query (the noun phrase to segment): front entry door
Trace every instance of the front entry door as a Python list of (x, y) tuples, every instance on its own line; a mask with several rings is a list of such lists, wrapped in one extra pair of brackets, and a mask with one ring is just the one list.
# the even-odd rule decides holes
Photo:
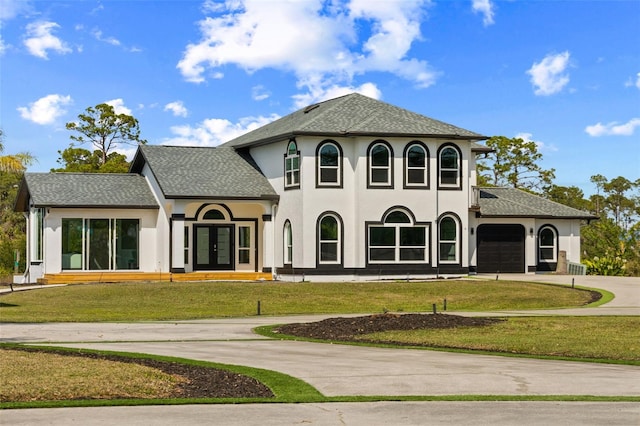
[(194, 264), (196, 270), (230, 270), (234, 269), (234, 225), (194, 225), (195, 232), (195, 260)]

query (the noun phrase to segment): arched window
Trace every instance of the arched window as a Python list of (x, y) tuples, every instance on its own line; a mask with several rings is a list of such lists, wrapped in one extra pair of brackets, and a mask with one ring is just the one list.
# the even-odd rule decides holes
[(428, 150), (422, 143), (414, 143), (407, 146), (405, 150), (404, 160), (405, 162), (405, 187), (409, 188), (416, 187), (428, 187)]
[(368, 185), (371, 187), (384, 187), (388, 188), (393, 187), (393, 169), (392, 165), (393, 153), (391, 147), (385, 142), (379, 141), (370, 145), (368, 152), (368, 162), (369, 166), (368, 175)]
[(440, 149), (439, 158), (439, 186), (443, 188), (461, 188), (461, 160), (460, 153), (456, 147), (452, 145), (447, 145)]
[(204, 213), (203, 219), (208, 220), (224, 220), (225, 216), (220, 211), (216, 209), (213, 209), (208, 211)]
[(284, 225), (283, 242), (284, 250), (284, 254), (283, 263), (291, 265), (293, 258), (293, 243), (291, 223), (287, 220)]
[(341, 263), (341, 223), (338, 216), (332, 213), (328, 213), (320, 217), (318, 224), (318, 241), (319, 263), (324, 264), (334, 264)]
[(317, 168), (317, 186), (340, 187), (341, 185), (342, 173), (342, 154), (339, 145), (331, 141), (332, 142), (325, 142), (319, 145), (316, 156)]
[(540, 228), (538, 236), (538, 245), (539, 261), (549, 263), (553, 262), (557, 262), (557, 235), (555, 229), (551, 226), (546, 225)]
[(295, 139), (290, 139), (285, 156), (285, 189), (300, 188), (300, 156)]
[(383, 215), (383, 223), (370, 224), (368, 228), (369, 237), (368, 242), (368, 263), (424, 263), (429, 261), (427, 241), (427, 225), (415, 222), (411, 213), (402, 208), (394, 208)]
[(443, 216), (439, 222), (439, 230), (438, 234), (439, 240), (439, 261), (442, 263), (459, 263), (458, 254), (458, 244), (459, 240), (458, 221), (452, 216)]

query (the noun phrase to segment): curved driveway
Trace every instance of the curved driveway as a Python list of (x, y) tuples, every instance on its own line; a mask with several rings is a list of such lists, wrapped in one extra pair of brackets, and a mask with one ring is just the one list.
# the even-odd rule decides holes
[[(84, 323), (2, 324), (0, 341), (31, 343), (54, 343), (59, 346), (146, 353), (249, 366), (279, 371), (304, 380), (327, 396), (350, 395), (566, 395), (640, 396), (640, 367), (635, 366), (573, 362), (452, 353), (427, 350), (395, 349), (270, 340), (253, 334), (250, 329), (259, 325), (290, 322), (314, 321), (328, 316), (302, 316), (298, 317), (260, 317), (195, 321), (126, 323)], [(576, 277), (575, 284), (606, 289), (617, 295), (613, 301), (601, 307), (550, 311), (514, 312), (510, 314), (623, 315), (640, 315), (640, 279), (610, 279), (603, 277)], [(504, 279), (540, 280), (545, 281), (564, 280), (563, 284), (571, 285), (571, 277), (511, 275)], [(631, 412), (638, 416), (638, 404), (633, 404)]]

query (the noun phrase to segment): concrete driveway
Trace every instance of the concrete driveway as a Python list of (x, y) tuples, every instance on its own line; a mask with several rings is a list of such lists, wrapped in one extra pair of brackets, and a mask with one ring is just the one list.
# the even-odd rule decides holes
[[(146, 353), (249, 366), (279, 371), (304, 380), (326, 395), (563, 395), (640, 396), (640, 367), (450, 353), (424, 350), (372, 348), (265, 339), (252, 333), (252, 327), (266, 324), (314, 321), (328, 316), (303, 316), (299, 317), (260, 317), (198, 321), (125, 323), (109, 323), (3, 324), (0, 334), (1, 341), (51, 343), (61, 346)], [(589, 309), (547, 311), (546, 314), (600, 314), (638, 315), (640, 307), (640, 279), (605, 279), (598, 277), (580, 277), (574, 284), (607, 289), (617, 295), (607, 306)], [(620, 414), (621, 424), (640, 421), (640, 404), (593, 404), (593, 416), (579, 417), (583, 409), (573, 403), (543, 405), (553, 413), (554, 407), (570, 405), (557, 412), (576, 412), (578, 421), (563, 424), (594, 424), (599, 406), (608, 424), (616, 424), (616, 413)], [(435, 403), (419, 403), (405, 406), (417, 417), (409, 416), (402, 422), (396, 409), (401, 405), (393, 405), (396, 417), (386, 417), (382, 414), (371, 422), (351, 422), (347, 424), (425, 424), (417, 420), (428, 411), (442, 408), (443, 420), (463, 404), (441, 406)], [(491, 424), (550, 424), (545, 422), (523, 422), (524, 418), (505, 416), (506, 421)], [(557, 277), (522, 275), (528, 281), (541, 278), (548, 282)], [(313, 424), (341, 424), (333, 414), (328, 421), (319, 420)], [(524, 403), (522, 410), (534, 409), (535, 403)], [(16, 424), (14, 415), (24, 410), (11, 411), (11, 424)], [(225, 424), (259, 424), (255, 423), (234, 423), (227, 416)], [(473, 416), (473, 424), (485, 424), (478, 417)], [(353, 412), (362, 411), (364, 406), (357, 404)], [(336, 405), (327, 405), (325, 410), (332, 411)], [(474, 410), (485, 404), (473, 403)], [(429, 423), (438, 425), (437, 416)], [(515, 275), (503, 279), (521, 279)], [(472, 424), (462, 420), (454, 424)], [(5, 413), (0, 413), (0, 418), (5, 421)], [(262, 420), (260, 424), (276, 424)], [(167, 408), (178, 411), (183, 408)], [(546, 312), (534, 311), (538, 315)], [(318, 412), (312, 405), (311, 411)]]

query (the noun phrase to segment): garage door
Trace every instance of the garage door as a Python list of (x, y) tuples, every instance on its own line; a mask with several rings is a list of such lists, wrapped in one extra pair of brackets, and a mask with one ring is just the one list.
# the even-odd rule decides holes
[(487, 224), (478, 226), (477, 239), (478, 243), (477, 260), (477, 269), (479, 273), (491, 273), (495, 272), (510, 273), (521, 273), (525, 272), (525, 230), (522, 225), (506, 224)]

